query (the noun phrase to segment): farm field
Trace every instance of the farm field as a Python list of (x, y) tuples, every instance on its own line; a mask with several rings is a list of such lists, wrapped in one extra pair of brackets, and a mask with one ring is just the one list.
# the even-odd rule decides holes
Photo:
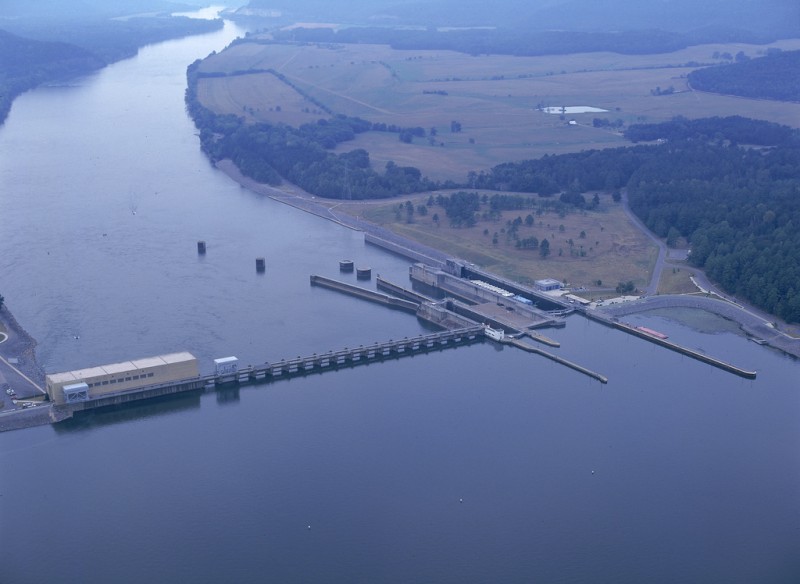
[[(800, 49), (800, 40), (786, 40), (767, 45), (704, 45), (660, 55), (625, 55), (602, 53), (533, 57), (487, 55), (473, 56), (447, 51), (398, 51), (382, 45), (300, 45), (271, 43), (255, 35), (203, 60), (202, 73), (255, 73), (201, 79), (198, 89), (201, 102), (214, 111), (244, 116), (247, 120), (298, 125), (327, 117), (320, 104), (333, 112), (397, 126), (425, 128), (427, 136), (405, 145), (394, 133), (369, 132), (339, 146), (339, 151), (366, 148), (377, 170), (388, 162), (419, 167), (424, 175), (436, 180), (464, 181), (468, 172), (485, 170), (499, 163), (594, 148), (621, 146), (628, 144), (617, 131), (591, 126), (595, 117), (628, 123), (664, 121), (680, 114), (689, 118), (713, 116), (742, 115), (800, 127), (800, 104), (753, 100), (694, 92), (687, 86), (685, 77), (693, 68), (686, 63), (711, 63), (713, 52), (742, 52), (755, 58), (771, 47)], [(608, 110), (604, 113), (548, 114), (536, 107), (589, 106)], [(675, 88), (671, 95), (651, 95), (656, 88)], [(451, 132), (451, 120), (461, 123), (461, 132)], [(283, 81), (266, 70), (273, 70), (286, 77)]]

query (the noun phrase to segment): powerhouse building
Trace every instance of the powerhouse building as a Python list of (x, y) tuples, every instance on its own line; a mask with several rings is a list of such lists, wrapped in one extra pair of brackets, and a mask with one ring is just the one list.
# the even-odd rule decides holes
[(46, 387), (50, 400), (58, 404), (73, 403), (100, 398), (107, 395), (135, 389), (142, 387), (198, 377), (199, 373), (197, 359), (189, 352), (180, 352), (170, 354), (59, 373), (46, 376)]

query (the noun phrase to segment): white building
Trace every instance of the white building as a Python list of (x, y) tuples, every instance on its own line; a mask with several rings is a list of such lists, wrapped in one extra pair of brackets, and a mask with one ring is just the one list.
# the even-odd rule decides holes
[(555, 279), (547, 278), (549, 279), (536, 280), (534, 284), (535, 284), (535, 289), (539, 291), (547, 291), (560, 290), (562, 286), (561, 282)]

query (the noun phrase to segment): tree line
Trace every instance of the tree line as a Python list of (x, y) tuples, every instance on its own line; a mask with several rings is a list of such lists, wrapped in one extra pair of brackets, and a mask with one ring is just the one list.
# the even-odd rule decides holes
[[(673, 52), (690, 46), (719, 40), (715, 31), (697, 30), (690, 32), (676, 32), (660, 30), (622, 30), (615, 32), (569, 31), (560, 30), (538, 31), (525, 28), (478, 28), (455, 30), (390, 28), (365, 26), (339, 29), (323, 28), (292, 28), (273, 33), (278, 41), (352, 44), (356, 43), (388, 45), (397, 50), (451, 50), (473, 55), (484, 54), (498, 54), (524, 56), (533, 56), (608, 51), (624, 54), (652, 54)], [(730, 31), (731, 36), (739, 36), (740, 42), (759, 42), (762, 38), (739, 31)]]
[(800, 51), (790, 51), (770, 50), (766, 56), (754, 59), (740, 58), (734, 63), (720, 65), (694, 70), (688, 76), (688, 80), (692, 87), (699, 90), (745, 97), (789, 101), (800, 101)]

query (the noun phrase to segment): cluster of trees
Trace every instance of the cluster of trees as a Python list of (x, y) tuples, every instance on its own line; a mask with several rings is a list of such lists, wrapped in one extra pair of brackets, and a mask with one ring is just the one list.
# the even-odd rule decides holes
[(631, 294), (636, 291), (636, 287), (633, 281), (629, 281), (625, 282), (619, 282), (615, 289), (618, 294)]
[(753, 59), (737, 58), (735, 63), (721, 65), (699, 69), (689, 73), (688, 80), (692, 87), (699, 90), (755, 98), (789, 101), (800, 101), (800, 51), (786, 51), (772, 50), (764, 57)]
[(546, 155), (539, 159), (505, 163), (493, 167), (490, 171), (477, 174), (474, 181), (475, 187), (505, 191), (511, 191), (536, 193), (540, 196), (550, 196), (562, 192), (566, 195), (563, 202), (585, 206), (585, 198), (580, 194), (592, 190), (601, 190), (614, 191), (625, 186), (627, 179), (640, 162), (640, 157), (637, 151), (646, 147), (634, 147), (602, 150), (593, 150), (561, 155)]
[(702, 268), (725, 289), (790, 322), (800, 322), (800, 131), (770, 123), (738, 117), (694, 120), (678, 119), (663, 124), (631, 126), (626, 133), (634, 140), (664, 139), (655, 144), (544, 157), (536, 160), (502, 164), (475, 177), (474, 183), (481, 188), (535, 192), (542, 196), (562, 191), (561, 199), (592, 190), (611, 190), (627, 188), (631, 209), (658, 235), (672, 242), (683, 236), (691, 243), (690, 261)]
[(596, 128), (611, 128), (618, 129), (624, 127), (624, 121), (618, 117), (616, 120), (612, 121), (607, 118), (593, 118), (592, 125)]
[(691, 120), (678, 115), (670, 121), (657, 124), (639, 124), (630, 126), (624, 133), (625, 137), (635, 143), (659, 140), (674, 141), (699, 140), (705, 142), (729, 143), (746, 145), (795, 147), (799, 145), (796, 131), (789, 127), (774, 123), (737, 116), (704, 118)]
[(437, 196), (436, 203), (445, 209), (445, 213), (450, 222), (450, 225), (454, 227), (471, 227), (475, 225), (477, 221), (477, 215), (480, 209), (480, 197), (477, 193), (460, 191), (447, 196)]
[[(339, 144), (353, 139), (356, 134), (383, 128), (364, 120), (339, 115), (295, 128), (286, 125), (248, 124), (234, 114), (218, 115), (204, 107), (197, 98), (198, 61), (188, 69), (187, 107), (199, 130), (202, 150), (214, 161), (229, 158), (234, 162), (243, 174), (263, 183), (278, 184), (285, 178), (309, 192), (323, 197), (339, 199), (362, 199), (387, 197), (437, 188), (438, 184), (423, 178), (419, 169), (412, 167), (403, 167), (388, 162), (382, 174), (372, 169), (368, 153), (363, 148), (337, 155), (329, 150)], [(414, 136), (424, 129), (410, 130)]]

